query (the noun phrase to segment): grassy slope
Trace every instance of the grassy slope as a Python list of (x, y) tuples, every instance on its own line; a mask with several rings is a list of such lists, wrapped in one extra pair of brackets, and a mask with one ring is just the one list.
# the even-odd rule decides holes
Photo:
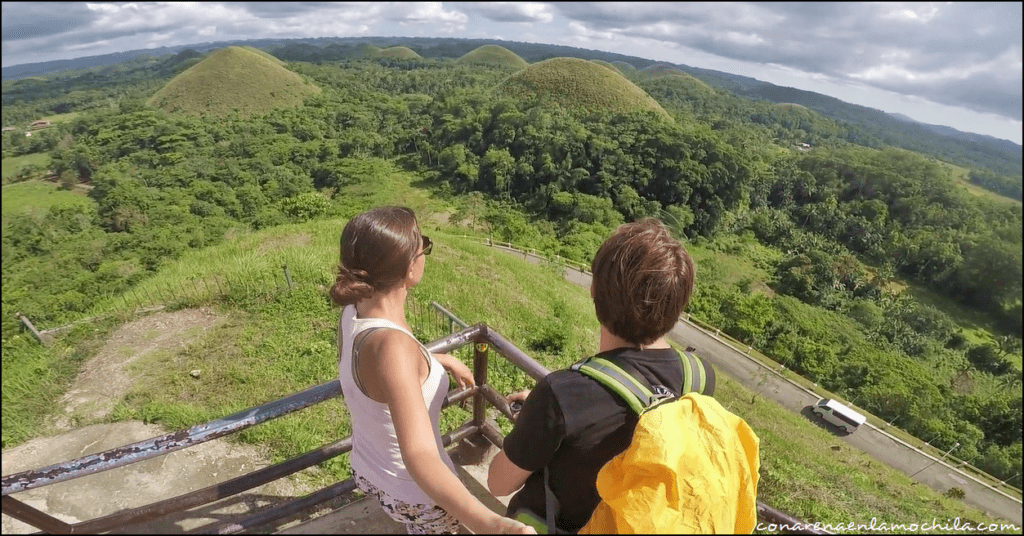
[(519, 98), (539, 97), (544, 103), (557, 105), (569, 109), (602, 109), (620, 112), (640, 110), (652, 111), (671, 119), (661, 106), (641, 89), (619, 74), (590, 61), (573, 58), (553, 58), (532, 65), (512, 75), (498, 86), (495, 91)]
[(265, 51), (249, 46), (243, 46), (239, 47), (255, 53), (270, 60), (279, 65), (285, 65), (285, 62), (274, 56)]
[[(112, 419), (144, 419), (176, 430), (258, 405), (335, 377), (336, 349), (334, 343), (337, 310), (331, 307), (318, 285), (330, 285), (338, 238), (345, 220), (339, 219), (279, 227), (241, 236), (219, 246), (185, 256), (147, 282), (153, 289), (162, 284), (203, 289), (219, 285), (186, 283), (219, 274), (229, 292), (226, 298), (211, 299), (198, 295), (177, 305), (212, 307), (228, 321), (188, 345), (148, 355), (132, 365), (138, 382), (115, 410)], [(597, 325), (587, 291), (565, 281), (551, 268), (532, 265), (458, 236), (459, 231), (433, 216), (450, 208), (408, 184), (416, 178), (377, 161), (375, 173), (386, 175), (386, 188), (359, 185), (344, 193), (353, 210), (387, 201), (381, 191), (396, 192), (394, 201), (416, 207), (424, 230), (437, 244), (428, 262), (425, 279), (411, 294), (410, 321), (421, 338), (437, 337), (442, 329), (424, 306), (437, 300), (469, 323), (486, 322), (549, 368), (558, 368), (596, 350)], [(988, 520), (976, 510), (945, 498), (845, 445), (827, 432), (771, 402), (760, 399), (751, 404), (752, 392), (724, 377), (716, 397), (750, 424), (761, 438), (762, 477), (759, 498), (803, 520), (825, 522), (868, 521), (873, 517), (892, 522), (935, 517)], [(11, 425), (23, 423), (26, 412), (42, 413), (54, 406), (76, 364), (84, 362), (100, 341), (71, 346), (69, 337), (46, 350), (31, 344), (22, 354), (26, 368), (6, 363), (3, 378), (5, 444)], [(332, 401), (245, 431), (238, 439), (267, 445), (279, 461), (350, 434), (343, 403)], [(492, 354), (490, 376), (493, 386), (503, 392), (530, 386), (526, 376)], [(560, 353), (530, 350), (552, 325), (557, 332), (570, 332)], [(325, 484), (348, 475), (347, 465), (339, 458), (310, 475)], [(469, 416), (463, 408), (446, 409), (442, 426), (449, 429)], [(287, 264), (296, 287), (291, 292), (282, 291), (281, 264)], [(721, 258), (721, 253), (693, 248), (699, 263)], [(200, 379), (183, 378), (181, 370), (203, 369)], [(34, 387), (38, 370), (46, 370), (46, 382)], [(115, 299), (100, 307), (113, 312), (122, 301)], [(80, 335), (105, 326), (87, 325)], [(455, 354), (470, 363), (467, 349)], [(760, 268), (747, 268), (753, 276)]]
[(1010, 205), (1020, 205), (1021, 201), (1003, 196), (999, 194), (983, 188), (969, 181), (968, 169), (945, 162), (940, 162), (940, 165), (949, 172), (949, 175), (956, 183), (964, 188), (971, 194), (978, 197), (986, 197), (993, 200)]
[(217, 52), (174, 78), (148, 100), (147, 104), (158, 107), (168, 112), (195, 115), (225, 116), (235, 109), (244, 117), (266, 113), (272, 109), (297, 105), (307, 96), (320, 92), (319, 88), (305, 81), (301, 77), (262, 55), (239, 47), (228, 47)]

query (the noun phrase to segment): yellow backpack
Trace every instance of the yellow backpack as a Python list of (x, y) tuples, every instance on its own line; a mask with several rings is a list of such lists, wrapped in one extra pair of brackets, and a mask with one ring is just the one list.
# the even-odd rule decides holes
[[(704, 389), (697, 388), (683, 396), (659, 400), (644, 384), (609, 361), (588, 359), (572, 367), (610, 388), (627, 401), (640, 416), (629, 447), (606, 464), (598, 473), (597, 488), (601, 501), (580, 534), (751, 533), (756, 525), (756, 495), (759, 465), (759, 439), (742, 419), (725, 409), (714, 398), (698, 393)], [(699, 374), (692, 374), (693, 386), (700, 385)]]

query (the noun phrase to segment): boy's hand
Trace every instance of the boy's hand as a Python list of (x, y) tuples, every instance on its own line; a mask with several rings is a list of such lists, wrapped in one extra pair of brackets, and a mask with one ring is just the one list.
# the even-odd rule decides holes
[(512, 415), (513, 422), (515, 421), (522, 406), (529, 394), (531, 390), (523, 390), (509, 395), (506, 398), (509, 404), (509, 408)]
[(509, 394), (506, 398), (510, 402), (517, 402), (524, 403), (526, 399), (529, 395), (531, 391), (528, 389)]

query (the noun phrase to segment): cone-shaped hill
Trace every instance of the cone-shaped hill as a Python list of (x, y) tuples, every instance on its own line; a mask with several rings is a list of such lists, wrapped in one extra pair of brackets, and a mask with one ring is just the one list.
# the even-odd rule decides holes
[(407, 60), (422, 59), (422, 57), (414, 51), (407, 47), (403, 46), (396, 46), (380, 50), (376, 57), (381, 59), (398, 60)]
[(168, 74), (178, 74), (197, 64), (205, 59), (206, 55), (194, 49), (189, 48), (181, 51), (165, 60), (161, 65), (161, 69)]
[(822, 120), (826, 120), (826, 118), (818, 112), (796, 103), (777, 103), (771, 106), (771, 109), (792, 118), (805, 119), (812, 122)]
[(457, 60), (460, 63), (478, 63), (502, 65), (518, 68), (524, 68), (529, 64), (516, 54), (501, 46), (495, 45), (484, 45), (473, 50), (465, 54)]
[(274, 56), (266, 51), (249, 46), (242, 46), (243, 49), (251, 51), (269, 59), (274, 62), (278, 64), (284, 66), (285, 62)]
[(173, 66), (187, 61), (193, 59), (198, 59), (204, 56), (201, 52), (191, 48), (187, 48), (165, 60), (164, 64), (168, 66)]
[(669, 76), (689, 77), (690, 75), (679, 69), (667, 63), (657, 63), (639, 70), (634, 73), (638, 76), (652, 77)]
[(634, 72), (634, 80), (647, 79), (647, 80), (656, 79), (663, 79), (672, 84), (682, 86), (689, 93), (693, 95), (713, 95), (715, 91), (711, 86), (685, 72), (667, 64), (656, 64)]
[(612, 70), (617, 73), (622, 74), (622, 72), (616, 67), (610, 63), (602, 60), (589, 60), (597, 64)]
[(366, 43), (361, 43), (356, 46), (351, 58), (362, 59), (371, 59), (379, 57), (382, 49), (378, 46)]
[(612, 61), (611, 65), (615, 66), (619, 71), (625, 74), (631, 73), (637, 70), (633, 65), (623, 61)]
[(157, 107), (171, 113), (194, 115), (227, 116), (234, 108), (244, 117), (264, 114), (274, 109), (295, 106), (301, 103), (306, 96), (319, 93), (320, 88), (304, 80), (297, 74), (258, 53), (232, 46), (217, 51), (202, 61), (175, 77), (147, 101), (148, 105)]
[(653, 111), (671, 121), (671, 117), (654, 99), (620, 74), (591, 61), (575, 58), (561, 57), (547, 60), (533, 64), (510, 76), (495, 88), (498, 94), (507, 95), (526, 100), (536, 98), (544, 105), (555, 105), (572, 111), (585, 112), (593, 110), (606, 110), (614, 112), (625, 112), (641, 110)]

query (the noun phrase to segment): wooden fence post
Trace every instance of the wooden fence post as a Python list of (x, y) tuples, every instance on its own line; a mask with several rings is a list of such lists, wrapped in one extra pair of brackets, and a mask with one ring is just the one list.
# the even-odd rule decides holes
[(39, 332), (29, 320), (28, 318), (23, 315), (19, 312), (15, 312), (16, 316), (18, 316), (20, 320), (30, 331), (36, 337), (39, 342), (45, 346), (49, 346), (52, 342), (52, 338), (48, 336), (45, 336)]

